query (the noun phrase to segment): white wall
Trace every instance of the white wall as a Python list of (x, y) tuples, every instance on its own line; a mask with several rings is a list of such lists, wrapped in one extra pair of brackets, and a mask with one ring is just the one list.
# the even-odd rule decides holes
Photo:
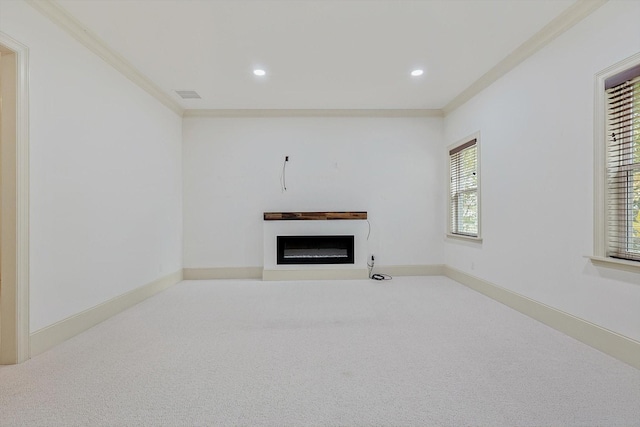
[(30, 71), (30, 302), (31, 331), (37, 330), (181, 269), (181, 119), (81, 45), (25, 3), (3, 1), (0, 22), (2, 31), (29, 48)]
[[(183, 119), (184, 216), (184, 268), (243, 267), (263, 265), (263, 211), (368, 211), (372, 229), (368, 246), (380, 265), (417, 265), (442, 263), (443, 177), (441, 157), (442, 118), (220, 118), (192, 117)], [(281, 191), (280, 178), (285, 155), (290, 159), (286, 169), (287, 192)]]
[[(637, 52), (640, 42), (636, 16), (640, 16), (639, 2), (610, 2), (449, 116), (443, 121), (437, 118), (188, 118), (182, 120), (21, 1), (1, 2), (0, 30), (30, 48), (30, 155), (31, 159), (30, 262), (31, 331), (38, 330), (181, 268), (182, 207), (184, 211), (184, 267), (191, 268), (262, 266), (262, 211), (315, 210), (367, 210), (373, 227), (369, 247), (380, 265), (447, 264), (640, 341), (640, 285), (637, 274), (595, 267), (583, 256), (593, 254), (593, 79), (596, 72)], [(479, 245), (450, 240), (444, 242), (445, 146), (480, 130), (482, 149), (483, 243)], [(287, 172), (288, 192), (281, 192), (279, 181), (284, 155), (290, 156)]]
[(596, 73), (640, 50), (640, 2), (611, 1), (450, 115), (445, 118), (445, 144), (450, 144), (475, 131), (481, 131), (482, 209), (484, 243), (480, 245), (448, 240), (445, 246), (446, 263), (454, 267), (634, 339), (640, 340), (640, 279), (637, 273), (623, 272), (594, 266), (584, 256), (593, 255), (593, 155), (594, 77)]

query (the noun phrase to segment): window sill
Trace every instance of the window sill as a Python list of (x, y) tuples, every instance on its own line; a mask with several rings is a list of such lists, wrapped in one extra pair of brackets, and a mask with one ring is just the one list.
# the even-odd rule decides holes
[(591, 261), (595, 265), (600, 266), (639, 273), (640, 273), (640, 262), (623, 260), (614, 258), (607, 257), (593, 256), (587, 256)]
[(448, 238), (461, 240), (473, 242), (482, 243), (482, 238), (480, 237), (467, 236), (463, 235), (447, 233), (446, 236)]

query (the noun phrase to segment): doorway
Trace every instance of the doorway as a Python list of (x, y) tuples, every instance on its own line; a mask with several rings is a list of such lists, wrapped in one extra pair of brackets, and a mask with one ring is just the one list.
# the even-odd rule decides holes
[(26, 47), (0, 32), (0, 364), (13, 364), (25, 361), (29, 356), (28, 277), (28, 107), (27, 89), (28, 83), (28, 59)]

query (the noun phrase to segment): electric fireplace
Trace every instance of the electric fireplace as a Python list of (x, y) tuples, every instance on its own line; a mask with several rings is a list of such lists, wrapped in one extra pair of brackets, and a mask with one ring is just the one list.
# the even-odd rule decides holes
[(354, 245), (354, 235), (302, 235), (300, 236), (277, 236), (277, 264), (355, 264)]

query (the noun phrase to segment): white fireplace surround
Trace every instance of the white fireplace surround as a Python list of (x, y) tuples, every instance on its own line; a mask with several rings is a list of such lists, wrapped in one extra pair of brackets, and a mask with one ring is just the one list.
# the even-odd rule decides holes
[[(264, 255), (263, 280), (308, 280), (341, 279), (366, 279), (368, 275), (367, 265), (368, 253), (368, 244), (369, 225), (367, 220), (280, 220), (276, 221), (263, 221), (263, 251)], [(281, 265), (277, 264), (277, 236), (302, 236), (304, 235), (354, 235), (354, 244), (355, 260), (354, 264), (313, 264)]]

